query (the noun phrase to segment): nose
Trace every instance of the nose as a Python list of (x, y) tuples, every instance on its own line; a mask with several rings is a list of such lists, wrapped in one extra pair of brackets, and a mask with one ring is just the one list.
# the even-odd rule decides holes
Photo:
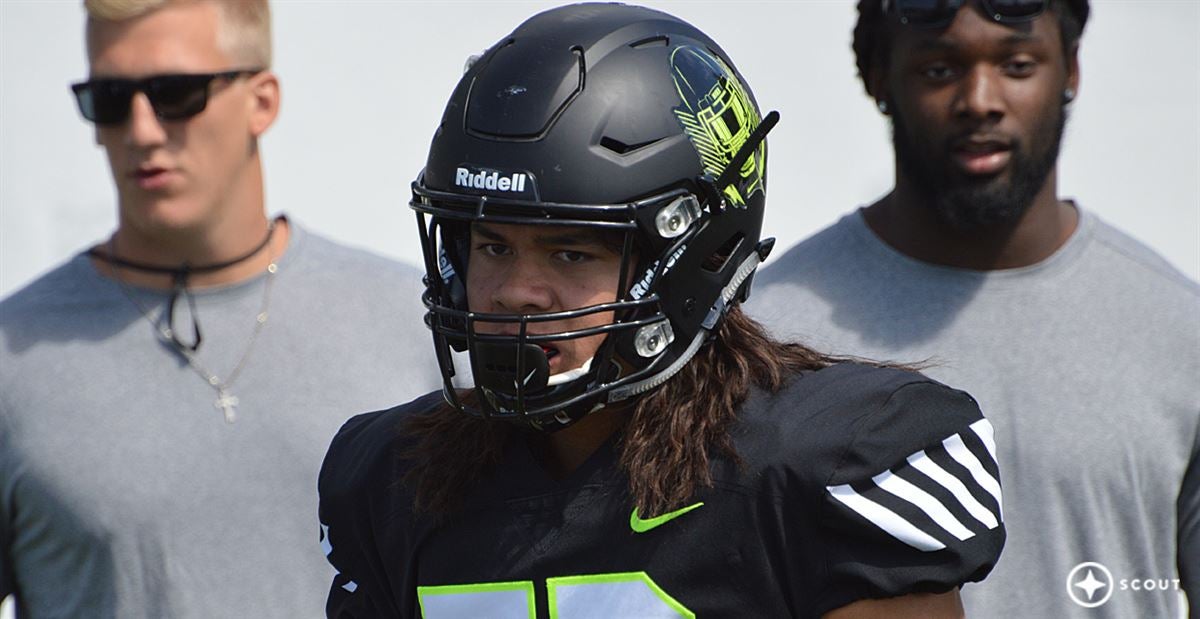
[(495, 311), (506, 313), (532, 314), (550, 312), (554, 306), (555, 295), (547, 273), (535, 260), (517, 255), (506, 269), (493, 275), (497, 279), (492, 283), (494, 287), (491, 294), (491, 301)]
[(166, 139), (166, 131), (162, 124), (161, 120), (157, 117), (149, 100), (143, 92), (135, 92), (132, 98), (130, 113), (127, 122), (126, 140), (127, 144), (138, 147), (148, 147), (162, 145)]
[(969, 71), (960, 82), (955, 104), (955, 112), (956, 116), (977, 121), (996, 121), (1003, 117), (1005, 110), (1005, 102), (1002, 81), (998, 75), (986, 66), (976, 66)]

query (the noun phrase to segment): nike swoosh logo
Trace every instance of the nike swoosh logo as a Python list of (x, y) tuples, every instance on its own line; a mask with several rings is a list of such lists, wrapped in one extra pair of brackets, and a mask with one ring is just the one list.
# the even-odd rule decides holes
[(704, 505), (703, 501), (653, 518), (643, 520), (639, 516), (636, 506), (631, 514), (630, 521), (630, 527), (636, 533), (644, 533), (664, 524)]

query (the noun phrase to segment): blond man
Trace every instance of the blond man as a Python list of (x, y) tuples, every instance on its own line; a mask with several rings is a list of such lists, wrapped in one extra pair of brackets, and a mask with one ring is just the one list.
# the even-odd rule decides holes
[(280, 81), (271, 70), (270, 15), (266, 0), (87, 0), (88, 79), (71, 86), (80, 110), (108, 157), (117, 196), (118, 225), (114, 233), (0, 303), (0, 596), (13, 594), (21, 616), (120, 617), (293, 617), (319, 614), (330, 573), (314, 540), (315, 477), (326, 442), (348, 412), (394, 404), (437, 384), (437, 366), (416, 351), (396, 352), (387, 344), (406, 340), (421, 328), (419, 308), (410, 295), (420, 283), (415, 271), (320, 238), (282, 215), (267, 216), (259, 139), (275, 121), (280, 107)]

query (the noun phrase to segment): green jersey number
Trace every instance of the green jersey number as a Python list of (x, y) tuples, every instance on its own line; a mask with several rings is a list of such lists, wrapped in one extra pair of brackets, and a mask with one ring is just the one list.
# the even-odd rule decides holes
[[(550, 619), (594, 619), (615, 617), (676, 618), (694, 619), (694, 614), (664, 591), (644, 572), (630, 572), (549, 578), (546, 582)], [(532, 580), (468, 585), (426, 586), (418, 587), (419, 602), (424, 619), (453, 619), (485, 617), (508, 619), (532, 619), (536, 617), (534, 587)]]

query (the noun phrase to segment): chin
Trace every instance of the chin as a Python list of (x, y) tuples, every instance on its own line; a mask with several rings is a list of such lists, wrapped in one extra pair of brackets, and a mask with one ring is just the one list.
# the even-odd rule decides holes
[(964, 232), (975, 232), (988, 229), (1009, 226), (1020, 220), (1031, 204), (1032, 197), (1014, 189), (1010, 183), (1001, 182), (997, 179), (987, 183), (978, 183), (944, 191), (934, 199), (933, 205), (941, 219), (952, 228)]
[(123, 221), (133, 224), (137, 228), (148, 232), (155, 231), (165, 232), (189, 230), (201, 227), (208, 218), (206, 211), (193, 202), (179, 197), (153, 198), (140, 197), (139, 199), (123, 203)]

